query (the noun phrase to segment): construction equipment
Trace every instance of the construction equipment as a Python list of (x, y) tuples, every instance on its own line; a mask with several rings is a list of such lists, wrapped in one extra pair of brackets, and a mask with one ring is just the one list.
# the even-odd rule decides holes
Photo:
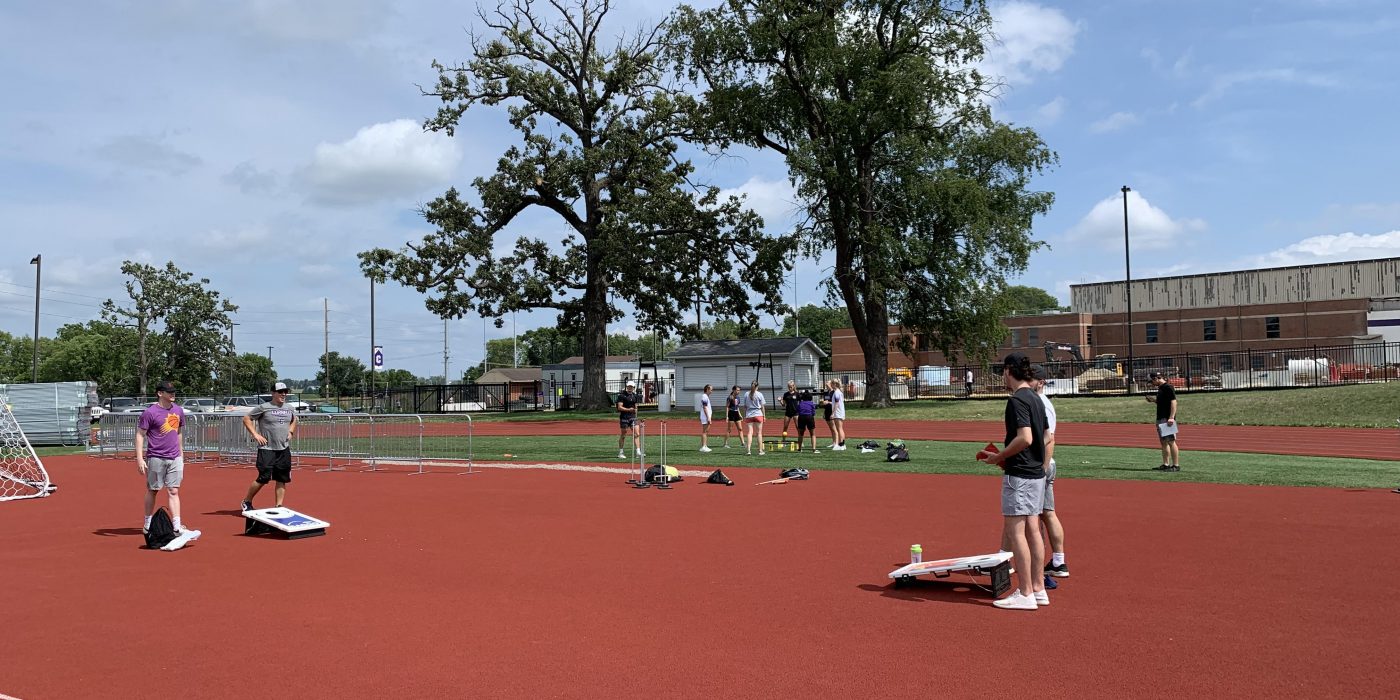
[(1059, 343), (1052, 341), (1048, 341), (1043, 344), (1047, 363), (1062, 368), (1057, 374), (1064, 377), (1062, 363), (1055, 358), (1055, 351), (1068, 352), (1073, 359), (1073, 367), (1078, 372), (1083, 372), (1090, 368), (1084, 359), (1079, 349), (1078, 345), (1069, 343)]

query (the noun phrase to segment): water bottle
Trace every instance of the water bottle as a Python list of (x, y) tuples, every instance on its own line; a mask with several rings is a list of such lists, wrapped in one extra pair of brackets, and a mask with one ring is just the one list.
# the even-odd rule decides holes
[(913, 564), (921, 563), (922, 559), (922, 548), (920, 544), (915, 544), (911, 546), (910, 553), (910, 563)]

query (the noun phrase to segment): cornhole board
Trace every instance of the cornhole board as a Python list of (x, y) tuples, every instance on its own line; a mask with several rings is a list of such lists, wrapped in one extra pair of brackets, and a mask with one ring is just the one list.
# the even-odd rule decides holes
[(195, 530), (187, 530), (160, 548), (161, 551), (175, 551), (180, 549), (201, 536), (201, 531)]
[(889, 578), (893, 579), (896, 588), (913, 582), (919, 576), (929, 575), (938, 578), (946, 578), (955, 573), (966, 573), (970, 575), (987, 575), (991, 577), (993, 593), (998, 597), (1010, 590), (1010, 573), (1012, 554), (1007, 552), (926, 561), (905, 565), (889, 573)]
[(297, 539), (324, 535), (330, 523), (283, 507), (275, 507), (244, 511), (245, 523), (245, 535), (277, 534), (289, 539)]

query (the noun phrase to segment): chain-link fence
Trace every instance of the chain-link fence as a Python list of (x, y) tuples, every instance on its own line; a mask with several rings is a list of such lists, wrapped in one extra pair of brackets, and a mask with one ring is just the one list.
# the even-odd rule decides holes
[[(419, 474), (433, 472), (471, 473), (473, 469), (473, 423), (470, 415), (369, 414), (307, 414), (299, 414), (291, 445), (294, 468), (314, 468), (321, 471), (395, 471)], [(242, 416), (188, 413), (182, 432), (186, 463), (205, 463), (212, 467), (249, 467), (255, 463), (258, 446), (243, 424)], [(88, 448), (89, 454), (112, 459), (133, 459), (139, 414), (108, 414), (101, 417)]]

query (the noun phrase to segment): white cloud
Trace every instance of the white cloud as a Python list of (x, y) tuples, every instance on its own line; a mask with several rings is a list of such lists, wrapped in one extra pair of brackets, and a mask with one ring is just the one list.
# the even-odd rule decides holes
[(1141, 123), (1141, 118), (1136, 113), (1119, 111), (1090, 124), (1088, 128), (1091, 133), (1106, 133), (1120, 130)]
[(1063, 115), (1067, 102), (1063, 96), (1058, 96), (1049, 102), (1041, 106), (1037, 110), (1037, 114), (1044, 123), (1052, 123), (1056, 121)]
[(1299, 85), (1318, 88), (1329, 88), (1338, 86), (1339, 82), (1334, 78), (1320, 74), (1301, 72), (1291, 68), (1281, 68), (1224, 73), (1215, 77), (1206, 91), (1192, 102), (1192, 106), (1199, 108), (1213, 101), (1224, 97), (1235, 88), (1243, 85), (1266, 82)]
[[(1199, 219), (1174, 219), (1164, 211), (1152, 205), (1136, 191), (1129, 191), (1128, 196), (1128, 223), (1132, 250), (1139, 251), (1168, 249), (1178, 245), (1182, 239), (1206, 229), (1206, 223)], [(1123, 245), (1123, 201), (1121, 196), (1111, 196), (1099, 202), (1077, 223), (1067, 233), (1065, 238), (1072, 243), (1096, 245), (1101, 248), (1121, 250)]]
[(139, 168), (174, 175), (182, 174), (202, 163), (200, 158), (180, 151), (157, 138), (132, 134), (127, 134), (113, 138), (95, 149), (96, 154), (104, 159), (124, 167)]
[(1005, 80), (1008, 84), (1027, 83), (1035, 73), (1052, 73), (1058, 71), (1073, 52), (1079, 24), (1069, 20), (1061, 10), (1018, 0), (991, 6), (995, 39), (989, 45), (981, 68), (986, 74)]
[(1252, 267), (1276, 267), (1393, 257), (1400, 253), (1400, 230), (1394, 230), (1386, 233), (1367, 235), (1352, 232), (1314, 236), (1274, 251), (1252, 258), (1248, 264)]
[(301, 175), (314, 201), (329, 204), (361, 204), (410, 196), (445, 182), (454, 174), (461, 159), (460, 149), (450, 138), (442, 134), (426, 132), (413, 120), (402, 119), (361, 128), (350, 140), (337, 144), (323, 143), (317, 146), (313, 162), (302, 170)]
[(249, 160), (240, 163), (222, 176), (221, 181), (238, 188), (243, 194), (269, 193), (274, 191), (277, 183), (275, 174), (269, 171), (258, 170)]
[(730, 196), (739, 196), (745, 199), (745, 205), (762, 217), (766, 228), (772, 230), (784, 229), (799, 209), (795, 192), (790, 183), (785, 180), (766, 180), (758, 176), (754, 176), (737, 188), (728, 188), (721, 190), (720, 196), (721, 200)]

